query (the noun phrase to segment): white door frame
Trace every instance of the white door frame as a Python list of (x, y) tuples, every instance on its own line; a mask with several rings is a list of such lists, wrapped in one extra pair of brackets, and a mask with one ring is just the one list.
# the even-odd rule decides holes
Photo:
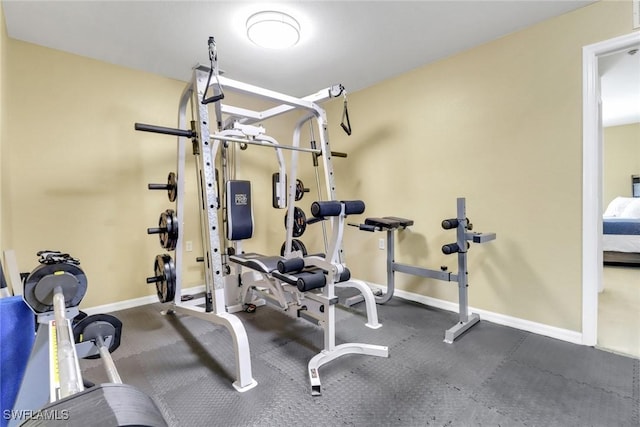
[(583, 213), (582, 280), (583, 284), (582, 303), (582, 342), (586, 345), (593, 346), (597, 344), (598, 291), (602, 285), (602, 227), (603, 157), (601, 108), (600, 93), (600, 78), (598, 68), (598, 57), (618, 52), (640, 43), (640, 31), (629, 34), (583, 47)]

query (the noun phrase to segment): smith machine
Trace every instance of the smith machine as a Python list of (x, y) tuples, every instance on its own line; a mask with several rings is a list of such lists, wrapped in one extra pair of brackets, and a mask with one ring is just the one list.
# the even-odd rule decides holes
[[(185, 313), (227, 327), (233, 339), (236, 362), (236, 380), (232, 385), (239, 391), (249, 390), (258, 384), (252, 377), (249, 345), (245, 328), (234, 312), (252, 310), (268, 301), (278, 304), (290, 315), (313, 321), (324, 329), (325, 345), (323, 350), (309, 362), (309, 376), (314, 396), (320, 394), (319, 367), (344, 354), (355, 353), (386, 357), (388, 353), (387, 347), (353, 343), (335, 345), (334, 311), (337, 301), (333, 287), (353, 287), (360, 291), (367, 306), (367, 326), (378, 329), (377, 310), (372, 290), (362, 281), (352, 280), (342, 261), (342, 233), (345, 216), (364, 212), (364, 202), (336, 202), (332, 155), (341, 156), (330, 149), (325, 111), (317, 103), (345, 95), (343, 85), (335, 85), (301, 99), (219, 76), (215, 40), (209, 38), (210, 67), (199, 66), (194, 69), (192, 79), (183, 92), (180, 100), (178, 129), (135, 123), (136, 130), (177, 136), (177, 174), (170, 173), (166, 184), (150, 184), (148, 188), (167, 190), (170, 202), (176, 202), (176, 209), (168, 209), (161, 214), (158, 227), (149, 229), (149, 234), (159, 234), (163, 249), (175, 251), (175, 262), (169, 254), (157, 255), (154, 264), (155, 275), (147, 279), (147, 283), (155, 283), (159, 301), (172, 304), (168, 312)], [(236, 155), (249, 145), (268, 147), (275, 151), (279, 171), (273, 175), (273, 207), (287, 210), (286, 221), (286, 238), (280, 256), (266, 257), (256, 254), (244, 254), (241, 241), (253, 235), (253, 214), (250, 182), (236, 179)], [(204, 252), (205, 290), (203, 299), (182, 295), (182, 252), (186, 146), (189, 139), (195, 160), (200, 210), (201, 229)], [(329, 247), (325, 234), (325, 255), (305, 258), (305, 248), (295, 237), (299, 235), (299, 227), (308, 223), (294, 204), (305, 190), (297, 178), (298, 153), (312, 153), (315, 163), (322, 158), (326, 201), (315, 202), (314, 221), (329, 221), (333, 236)], [(265, 128), (256, 124), (295, 110), (306, 112), (294, 129), (292, 145), (282, 145), (265, 134)], [(255, 111), (222, 103), (226, 90), (275, 103), (274, 107), (261, 111)], [(319, 142), (308, 148), (299, 146), (302, 127), (316, 120)], [(291, 150), (291, 165), (287, 172), (281, 150)], [(209, 103), (215, 112), (214, 133), (210, 131)], [(189, 102), (194, 120), (187, 123), (186, 112)], [(342, 128), (350, 134), (350, 124), (343, 117)], [(220, 222), (226, 225), (226, 234), (221, 232)], [(222, 178), (218, 176), (217, 164), (222, 168)], [(221, 220), (217, 211), (222, 207), (222, 211)]]

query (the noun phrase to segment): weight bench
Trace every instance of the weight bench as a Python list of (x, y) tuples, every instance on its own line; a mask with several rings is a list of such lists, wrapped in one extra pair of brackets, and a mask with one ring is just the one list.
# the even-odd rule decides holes
[[(436, 270), (395, 262), (394, 232), (413, 225), (413, 220), (396, 217), (367, 218), (364, 224), (349, 224), (357, 227), (361, 230), (373, 232), (383, 230), (387, 232), (387, 291), (376, 296), (376, 301), (381, 304), (388, 302), (392, 297), (395, 289), (395, 272), (450, 282), (456, 282), (458, 286), (458, 303), (459, 319), (457, 323), (445, 331), (445, 342), (452, 343), (458, 337), (479, 322), (479, 315), (468, 311), (468, 283), (467, 254), (470, 247), (469, 242), (478, 243), (485, 243), (496, 239), (496, 233), (487, 233), (471, 232), (473, 227), (466, 215), (466, 202), (464, 198), (458, 198), (456, 217), (443, 220), (441, 225), (444, 230), (456, 230), (456, 241), (442, 246), (442, 252), (446, 255), (456, 254), (458, 259), (458, 273), (451, 273), (445, 265)], [(355, 299), (354, 303), (360, 302)]]
[[(311, 386), (312, 396), (321, 395), (321, 385), (318, 371), (321, 366), (343, 355), (350, 354), (359, 354), (383, 357), (388, 357), (388, 348), (384, 346), (354, 343), (335, 344), (335, 305), (339, 302), (335, 292), (335, 286), (355, 287), (361, 291), (367, 304), (367, 326), (374, 329), (381, 327), (377, 317), (377, 309), (372, 291), (364, 282), (351, 279), (349, 271), (338, 259), (338, 252), (340, 247), (346, 213), (363, 213), (365, 204), (360, 201), (346, 202), (331, 201), (313, 203), (311, 211), (315, 218), (335, 217), (333, 238), (328, 256), (315, 255), (303, 257), (299, 257), (294, 254), (289, 258), (278, 256), (265, 256), (255, 253), (233, 254), (229, 255), (229, 260), (238, 266), (243, 303), (249, 305), (256, 293), (268, 300), (276, 303), (288, 313), (312, 322), (324, 329), (324, 349), (308, 362), (308, 373)], [(228, 223), (243, 223), (245, 228), (250, 228), (246, 215), (242, 220)], [(237, 211), (248, 215), (250, 208)]]
[[(241, 301), (246, 311), (253, 311), (256, 305), (256, 294), (287, 311), (290, 306), (301, 306), (304, 298), (314, 299), (314, 294), (309, 291), (324, 288), (329, 281), (328, 275), (331, 271), (315, 265), (325, 263), (324, 257), (319, 255), (313, 255), (302, 258), (287, 258), (280, 256), (265, 256), (254, 252), (229, 256), (230, 261), (243, 267), (248, 270), (240, 273), (241, 295)], [(348, 269), (344, 266), (331, 285), (339, 287), (354, 287), (361, 291), (366, 302), (367, 321), (365, 325), (373, 330), (382, 326), (378, 321), (375, 299), (369, 287), (362, 282), (352, 279)], [(305, 317), (306, 313), (298, 312), (298, 317)]]
[(366, 218), (365, 223), (358, 226), (360, 230), (373, 232), (376, 231), (402, 229), (406, 228), (414, 224), (414, 220), (397, 217), (390, 216), (386, 216), (381, 218)]

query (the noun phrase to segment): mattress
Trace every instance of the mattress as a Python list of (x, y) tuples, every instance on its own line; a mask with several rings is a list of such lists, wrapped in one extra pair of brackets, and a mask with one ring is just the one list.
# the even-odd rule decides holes
[(640, 254), (640, 198), (617, 197), (609, 205), (603, 216), (603, 251), (608, 252), (635, 253)]
[(604, 251), (619, 252), (631, 252), (640, 253), (640, 235), (636, 235), (604, 234), (602, 241)]
[(605, 218), (603, 221), (603, 233), (606, 235), (625, 235), (640, 236), (640, 219), (630, 218)]

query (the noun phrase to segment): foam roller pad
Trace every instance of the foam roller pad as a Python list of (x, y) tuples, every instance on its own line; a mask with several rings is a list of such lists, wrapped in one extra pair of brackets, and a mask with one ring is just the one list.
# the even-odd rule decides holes
[(442, 246), (442, 252), (447, 255), (459, 252), (461, 250), (460, 249), (457, 243), (450, 243), (452, 244), (447, 244)]
[(344, 282), (350, 280), (351, 276), (350, 270), (349, 269), (345, 267), (339, 278), (339, 282)]
[(365, 204), (363, 201), (359, 200), (355, 200), (351, 201), (343, 201), (342, 203), (344, 204), (345, 208), (345, 214), (348, 215), (362, 214), (365, 210)]
[(456, 218), (451, 218), (453, 219), (447, 219), (443, 220), (441, 224), (443, 229), (447, 230), (450, 229), (455, 228), (457, 227), (459, 222)]
[(306, 292), (315, 289), (319, 288), (324, 287), (326, 283), (324, 274), (320, 272), (316, 273), (312, 272), (307, 272), (298, 274), (297, 287), (300, 292)]
[(337, 201), (315, 201), (311, 206), (311, 212), (314, 217), (325, 217), (336, 216), (340, 215), (342, 208), (341, 203)]
[(287, 273), (301, 271), (304, 267), (304, 260), (301, 258), (293, 258), (291, 259), (278, 261), (277, 268), (280, 273)]

